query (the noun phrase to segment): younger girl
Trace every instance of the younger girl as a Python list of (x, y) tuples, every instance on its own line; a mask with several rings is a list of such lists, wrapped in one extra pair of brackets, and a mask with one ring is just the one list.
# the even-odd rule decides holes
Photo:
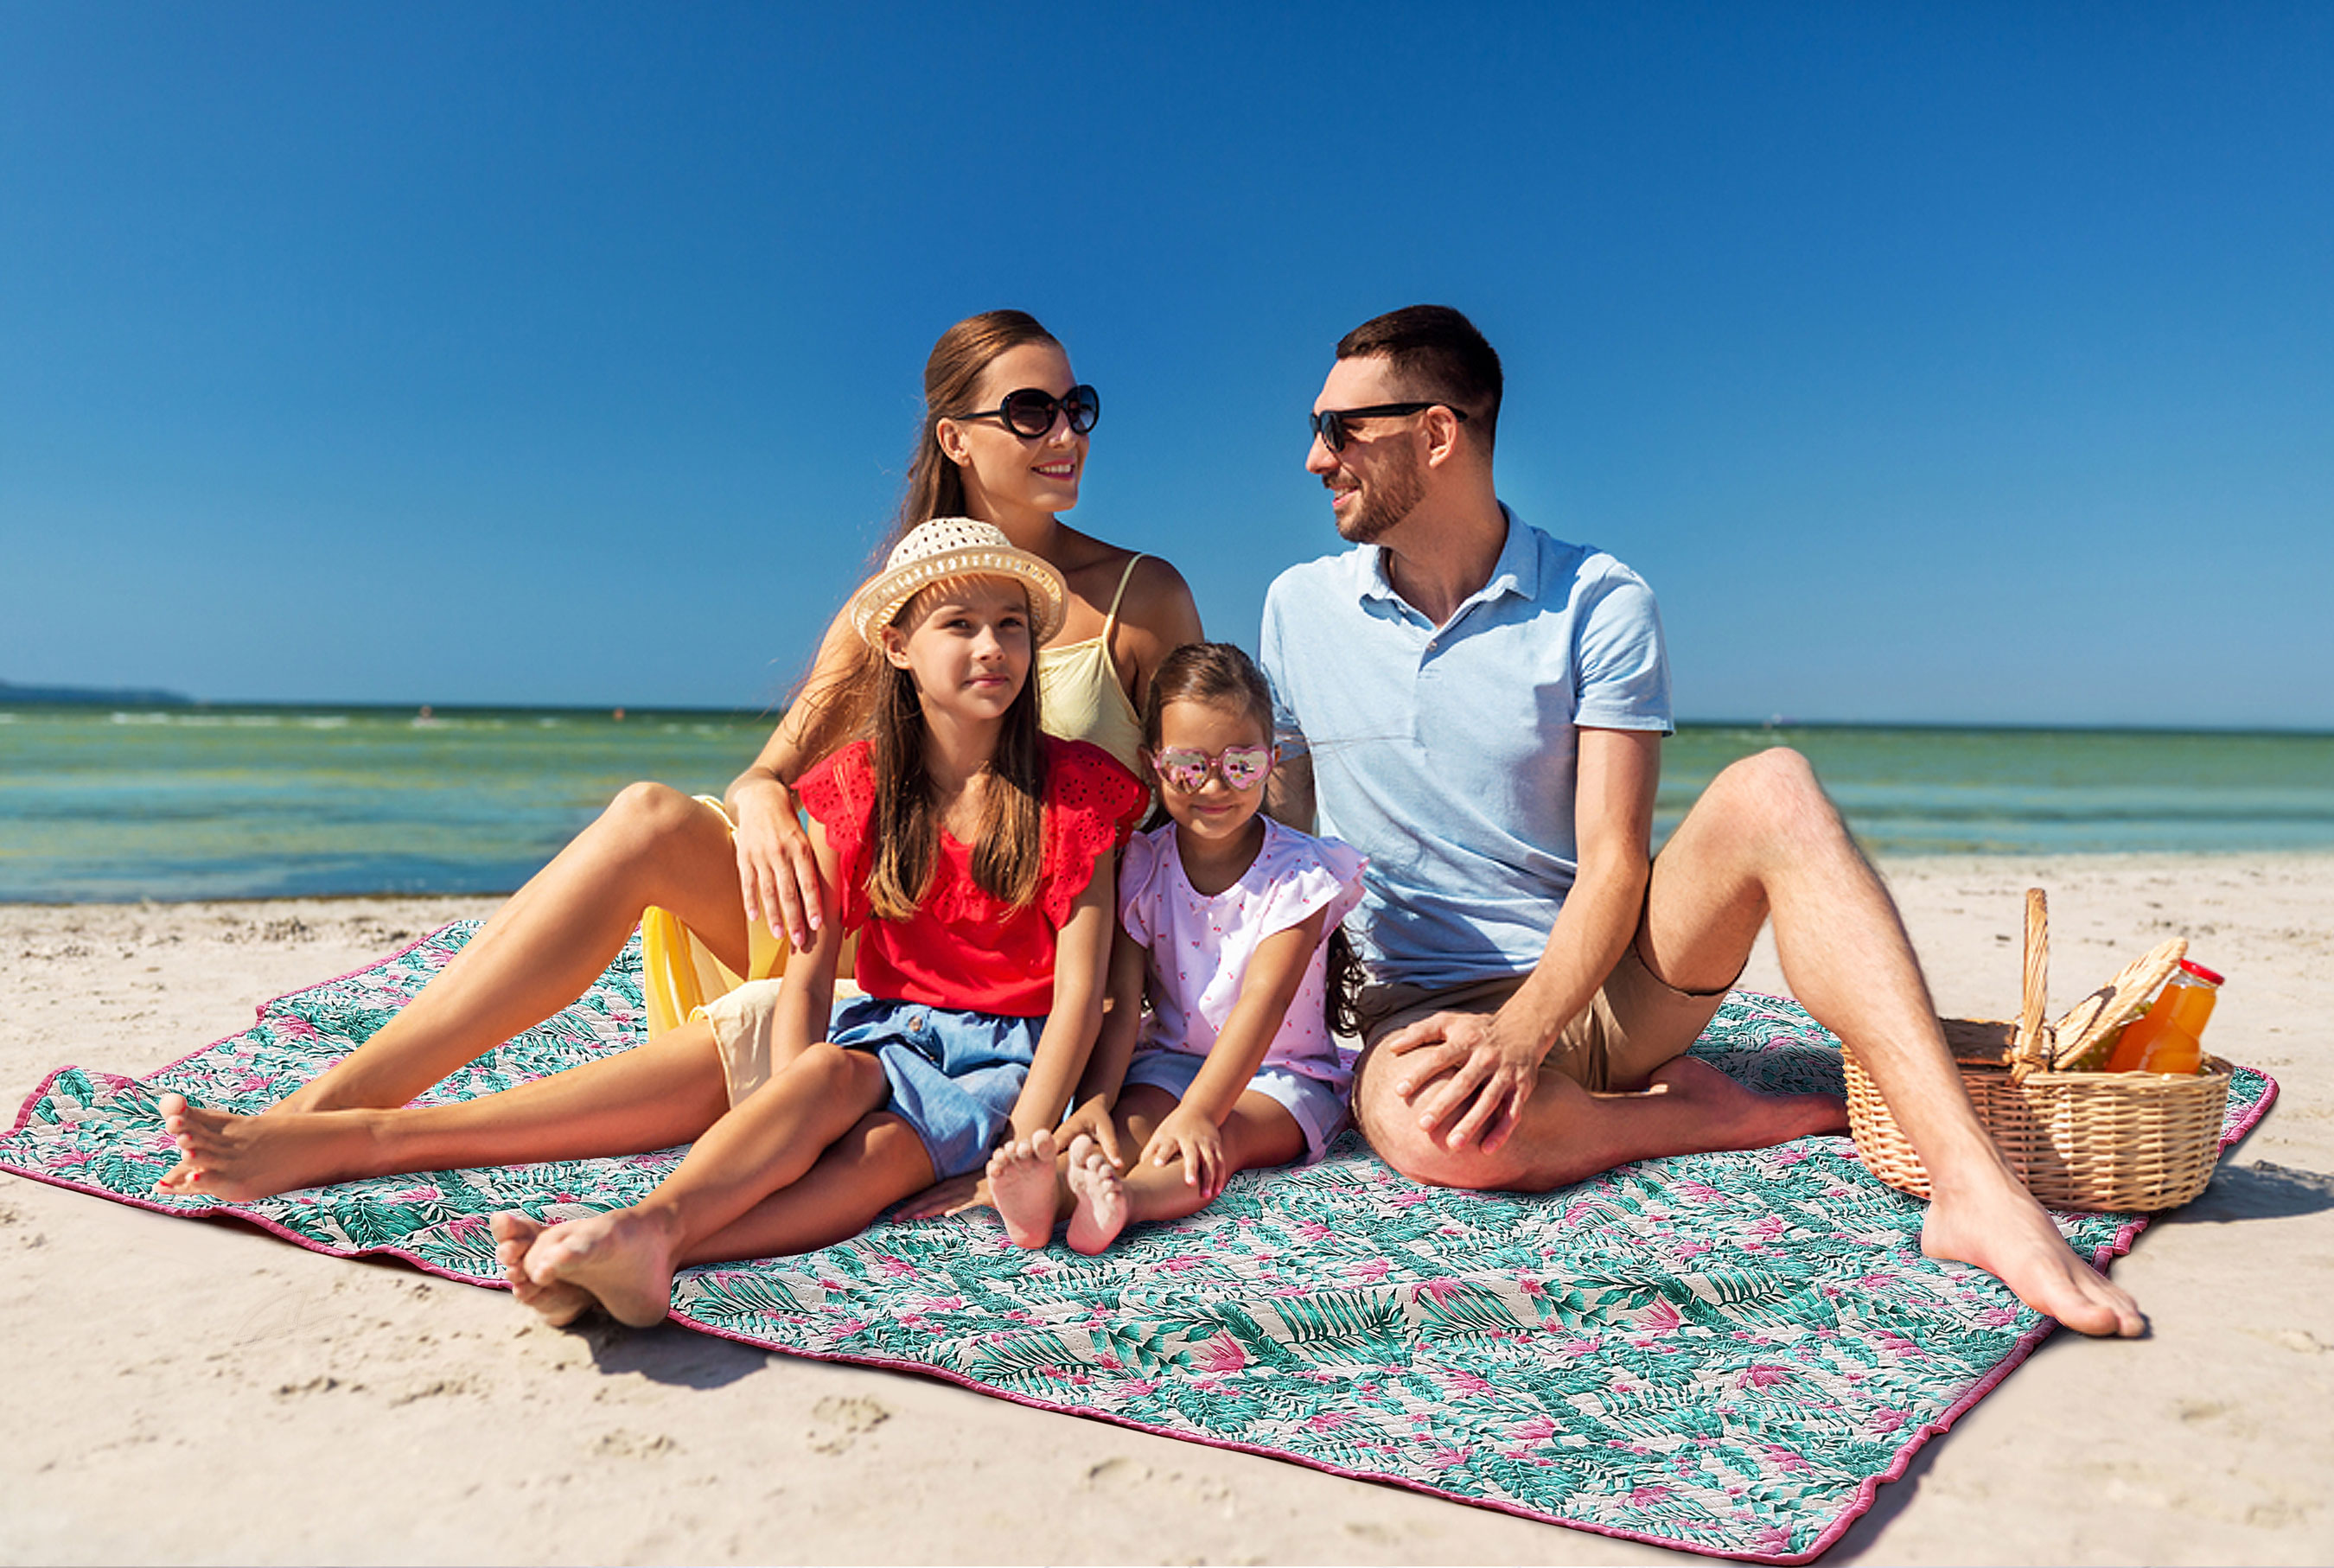
[[(743, 986), (647, 1046), (462, 1105), (309, 1115), (316, 1136), (340, 1136), (333, 1176), (640, 1151), (694, 1140), (681, 1165), (639, 1205), (546, 1227), (516, 1212), (496, 1217), (498, 1250), (515, 1291), (546, 1317), (563, 1323), (595, 1302), (625, 1323), (650, 1324), (667, 1315), (673, 1272), (686, 1265), (800, 1252), (848, 1237), (890, 1206), (941, 1178), (979, 1169), (1000, 1137), (1025, 1137), (1058, 1122), (1098, 1029), (1111, 945), (1114, 851), (1145, 803), (1143, 786), (1096, 746), (1043, 736), (1031, 670), (1034, 650), (1060, 622), (1065, 592), (1053, 568), (988, 524), (951, 517), (922, 524), (906, 536), (846, 611), (861, 641), (873, 731), (805, 773), (798, 786), (828, 903), (815, 940), (791, 957), (784, 978)], [(203, 1190), (215, 1140), (169, 1099), (163, 1110), (187, 1156), (182, 1190)], [(833, 1010), (838, 957), (847, 932), (863, 928), (855, 972), (866, 996)], [(624, 1101), (604, 1079), (622, 1073), (636, 1092)], [(369, 1119), (360, 1129), (321, 1126), (354, 1115)]]
[[(1070, 1210), (1069, 1245), (1085, 1254), (1104, 1250), (1129, 1220), (1176, 1219), (1205, 1207), (1238, 1170), (1318, 1158), (1345, 1121), (1350, 1073), (1330, 1034), (1326, 1005), (1328, 934), (1360, 899), (1363, 858), (1337, 840), (1316, 840), (1258, 814), (1272, 761), (1270, 691), (1253, 661), (1230, 644), (1190, 644), (1167, 656), (1154, 677), (1145, 713), (1145, 754), (1171, 822), (1129, 843), (1121, 874), (1121, 933), (1112, 962), (1113, 1010), (1078, 1099), (1115, 1111), (1116, 1127), (1081, 1110), (1058, 1176), (1052, 1133), (1017, 1138), (989, 1160), (989, 1192), (1013, 1239), (1023, 1247), (1045, 1246), (1062, 1209)], [(1119, 1147), (1140, 1149), (1133, 1169), (1122, 1175)]]

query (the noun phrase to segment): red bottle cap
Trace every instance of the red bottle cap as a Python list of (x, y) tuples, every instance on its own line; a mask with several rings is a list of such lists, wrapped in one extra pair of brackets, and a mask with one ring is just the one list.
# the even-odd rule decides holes
[(2223, 976), (2202, 966), (2184, 959), (2178, 965), (2179, 970), (2202, 979), (2216, 986), (2225, 982)]

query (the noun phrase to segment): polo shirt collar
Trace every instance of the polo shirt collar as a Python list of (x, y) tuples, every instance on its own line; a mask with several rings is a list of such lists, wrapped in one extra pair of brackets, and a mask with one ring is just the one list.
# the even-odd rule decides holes
[[(1506, 537), (1490, 579), (1461, 608), (1509, 595), (1530, 600), (1538, 591), (1540, 573), (1539, 553), (1534, 534), (1503, 502), (1500, 505), (1507, 527)], [(1385, 566), (1385, 551), (1382, 545), (1365, 544), (1356, 548), (1362, 598), (1406, 605), (1392, 584)]]

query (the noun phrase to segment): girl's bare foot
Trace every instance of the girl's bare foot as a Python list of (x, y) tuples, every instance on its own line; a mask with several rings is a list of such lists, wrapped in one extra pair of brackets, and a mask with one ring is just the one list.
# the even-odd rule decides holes
[(988, 1181), (992, 1201), (1011, 1240), (1025, 1249), (1040, 1249), (1051, 1241), (1058, 1204), (1055, 1141), (1051, 1130), (1041, 1129), (1030, 1138), (1006, 1143), (993, 1153), (988, 1168)]
[(1996, 1276), (2029, 1307), (2081, 1332), (2097, 1336), (2137, 1337), (2147, 1326), (2135, 1298), (2081, 1260), (2069, 1246), (2047, 1215), (2009, 1169), (1997, 1164), (1992, 1169), (1970, 1173), (1950, 1187), (1940, 1179), (1923, 1233), (1923, 1250), (1929, 1257), (1969, 1263)]
[(501, 1211), (492, 1216), (490, 1226), (497, 1243), (497, 1257), (516, 1300), (535, 1312), (552, 1327), (564, 1327), (593, 1307), (594, 1298), (579, 1287), (563, 1283), (538, 1284), (525, 1270), (526, 1252), (548, 1227), (520, 1211)]
[(1077, 1252), (1090, 1255), (1104, 1252), (1114, 1241), (1129, 1218), (1127, 1197), (1123, 1178), (1096, 1141), (1082, 1133), (1073, 1140), (1068, 1154), (1067, 1182), (1075, 1202), (1066, 1237), (1069, 1246)]
[(192, 1107), (182, 1095), (166, 1092), (159, 1099), (162, 1121), (182, 1155), (178, 1164), (157, 1182), (157, 1189), (176, 1196), (210, 1195), (236, 1201), (246, 1201), (371, 1173), (366, 1163), (374, 1148), (370, 1113), (362, 1111), (294, 1114), (276, 1111), (263, 1118)]
[(679, 1235), (676, 1220), (662, 1211), (632, 1207), (545, 1227), (528, 1248), (521, 1265), (536, 1286), (569, 1285), (585, 1293), (618, 1321), (634, 1327), (652, 1326), (669, 1315)]

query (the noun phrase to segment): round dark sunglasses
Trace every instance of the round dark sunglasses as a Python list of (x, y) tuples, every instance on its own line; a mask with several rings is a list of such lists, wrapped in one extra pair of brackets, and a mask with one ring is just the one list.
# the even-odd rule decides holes
[(1032, 440), (1049, 434), (1058, 415), (1066, 417), (1071, 431), (1081, 436), (1091, 431), (1099, 418), (1099, 394), (1092, 385), (1078, 384), (1061, 399), (1036, 387), (1018, 390), (1008, 394), (998, 408), (955, 417), (961, 419), (998, 418), (1018, 437)]
[(1469, 417), (1466, 411), (1448, 404), (1436, 401), (1410, 401), (1343, 409), (1323, 410), (1311, 415), (1311, 428), (1329, 452), (1343, 451), (1350, 434), (1347, 425), (1361, 418), (1413, 415), (1433, 408), (1446, 408), (1458, 421), (1465, 422)]

